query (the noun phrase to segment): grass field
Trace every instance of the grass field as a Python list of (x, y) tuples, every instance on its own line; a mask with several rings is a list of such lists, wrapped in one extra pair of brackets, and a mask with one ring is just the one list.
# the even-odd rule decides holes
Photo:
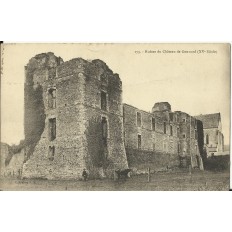
[(55, 190), (56, 191), (73, 191), (77, 190), (82, 191), (101, 191), (105, 190), (112, 191), (145, 191), (149, 190), (154, 191), (166, 191), (170, 190), (177, 191), (229, 191), (229, 181), (230, 175), (229, 171), (225, 172), (194, 171), (191, 176), (188, 172), (176, 173), (171, 172), (169, 173), (160, 173), (152, 174), (149, 183), (145, 174), (141, 175), (133, 176), (124, 181), (123, 180), (115, 181), (111, 179), (93, 180), (84, 181), (70, 180), (48, 180), (28, 179), (24, 180), (16, 179), (0, 179), (0, 190), (31, 190), (38, 191), (42, 190), (49, 191)]

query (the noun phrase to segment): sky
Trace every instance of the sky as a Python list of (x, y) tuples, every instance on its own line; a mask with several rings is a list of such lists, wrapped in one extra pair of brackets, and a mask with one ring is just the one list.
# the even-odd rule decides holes
[(178, 110), (185, 112), (193, 116), (201, 114), (217, 113), (220, 112), (222, 121), (222, 131), (224, 135), (225, 144), (229, 144), (230, 126), (230, 48), (228, 44), (3, 44), (1, 55), (2, 71), (1, 80), (1, 141), (10, 144), (18, 144), (20, 140), (24, 138), (24, 131), (23, 127), (24, 115), (24, 67), (32, 57), (39, 53), (52, 52), (57, 56), (62, 57), (64, 61), (79, 57), (86, 59), (100, 59), (104, 61), (114, 73), (118, 73), (122, 81), (123, 95), (123, 103), (130, 104), (138, 108), (146, 111), (150, 111), (155, 103), (165, 101), (170, 103), (173, 111)]

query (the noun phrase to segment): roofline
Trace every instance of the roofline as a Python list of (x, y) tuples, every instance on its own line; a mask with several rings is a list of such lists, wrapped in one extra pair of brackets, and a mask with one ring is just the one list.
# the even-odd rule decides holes
[(219, 111), (218, 113), (204, 114), (202, 114), (194, 116), (195, 117), (199, 117), (206, 116), (215, 115), (219, 114), (221, 120), (221, 113)]

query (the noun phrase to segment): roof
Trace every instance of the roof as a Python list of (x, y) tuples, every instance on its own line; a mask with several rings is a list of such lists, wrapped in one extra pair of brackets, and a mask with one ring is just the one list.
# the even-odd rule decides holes
[(220, 113), (215, 113), (213, 114), (209, 114), (203, 115), (193, 116), (197, 119), (201, 121), (202, 121), (203, 125), (204, 130), (205, 129), (210, 128), (218, 128), (221, 117), (220, 118)]

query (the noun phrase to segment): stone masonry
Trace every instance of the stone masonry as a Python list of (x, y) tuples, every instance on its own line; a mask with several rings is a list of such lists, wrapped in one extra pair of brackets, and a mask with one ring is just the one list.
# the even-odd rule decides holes
[[(122, 84), (118, 75), (113, 73), (103, 61), (99, 60), (88, 61), (78, 58), (65, 62), (60, 58), (51, 53), (40, 54), (31, 59), (26, 67), (25, 99), (33, 88), (35, 90), (41, 89), (42, 99), (41, 104), (36, 103), (37, 107), (41, 108), (39, 119), (32, 118), (38, 116), (33, 114), (35, 103), (31, 104), (30, 99), (25, 102), (25, 140), (30, 140), (34, 133), (30, 131), (32, 122), (39, 124), (35, 128), (37, 134), (41, 132), (40, 138), (35, 137), (31, 144), (36, 144), (31, 146), (32, 154), (28, 154), (28, 159), (23, 168), (23, 178), (30, 178), (64, 179), (81, 178), (82, 170), (86, 169), (91, 177), (98, 177), (113, 176), (113, 169), (124, 169), (128, 168), (123, 136), (122, 93)], [(33, 101), (33, 93), (31, 97)]]
[[(156, 103), (152, 109), (152, 113), (145, 112), (127, 104), (124, 104), (124, 119), (125, 143), (129, 165), (131, 168), (138, 169), (143, 169), (149, 167), (155, 171), (165, 169), (163, 168), (187, 167), (190, 165), (194, 168), (198, 168), (203, 169), (202, 158), (201, 158), (199, 146), (204, 144), (198, 142), (198, 134), (203, 133), (202, 129), (198, 128), (198, 124), (196, 119), (186, 113), (179, 111), (172, 112), (170, 104), (166, 102), (159, 102), (161, 103)], [(133, 156), (136, 152), (137, 156)]]
[(193, 117), (186, 113), (179, 111), (171, 112), (171, 105), (167, 102), (155, 103), (151, 113), (140, 110), (135, 107), (122, 103), (122, 84), (118, 74), (113, 73), (103, 61), (97, 59), (92, 61), (76, 58), (66, 62), (61, 58), (50, 52), (39, 54), (30, 59), (25, 68), (25, 118), (24, 122), (25, 138), (24, 159), (22, 178), (73, 179), (80, 179), (84, 168), (89, 174), (90, 178), (113, 177), (114, 170), (131, 168), (137, 172), (150, 168), (156, 171), (172, 168), (189, 167), (203, 169), (201, 156), (203, 151), (204, 141), (204, 134), (202, 122), (199, 118)]

